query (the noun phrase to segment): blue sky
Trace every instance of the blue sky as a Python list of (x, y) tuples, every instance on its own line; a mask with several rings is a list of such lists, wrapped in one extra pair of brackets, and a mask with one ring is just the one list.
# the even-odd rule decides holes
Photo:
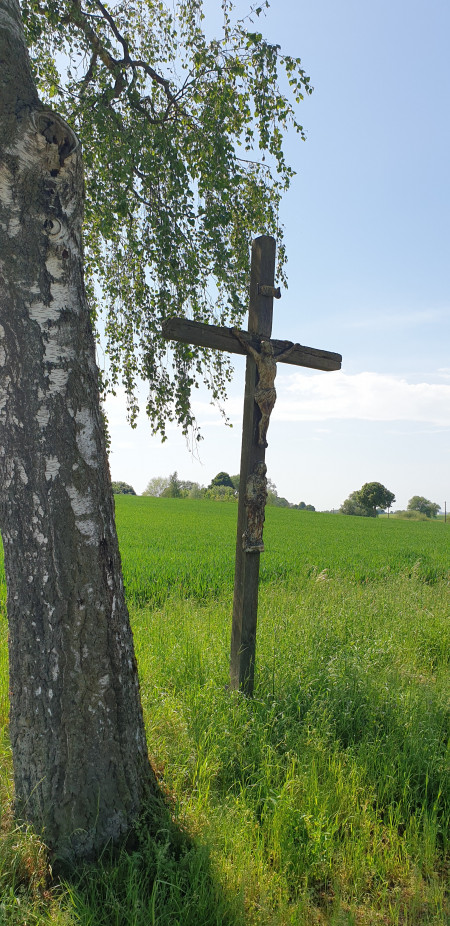
[[(269, 40), (301, 59), (315, 92), (302, 103), (300, 119), (308, 136), (304, 143), (293, 133), (286, 142), (287, 158), (298, 173), (281, 207), (288, 257), (289, 288), (274, 305), (273, 336), (342, 353), (342, 373), (321, 373), (280, 365), (277, 381), (278, 400), (268, 432), (267, 471), (281, 495), (325, 509), (337, 508), (349, 493), (367, 481), (382, 481), (396, 496), (395, 508), (404, 508), (412, 494), (424, 495), (433, 501), (450, 504), (450, 183), (450, 68), (448, 51), (450, 5), (440, 2), (315, 0), (314, 4), (277, 0), (257, 25)], [(144, 415), (134, 431), (127, 424), (123, 396), (107, 401), (112, 440), (111, 469), (113, 479), (124, 479), (141, 493), (151, 477), (178, 471), (180, 477), (206, 484), (220, 470), (239, 472), (244, 363), (237, 357), (228, 410), (234, 428), (227, 429), (205, 393), (196, 407), (204, 438), (199, 448), (200, 460), (192, 456), (179, 430), (170, 428), (166, 444), (151, 436)], [(206, 5), (210, 24), (220, 21), (220, 3), (209, 0)], [(245, 12), (248, 5), (238, 2), (237, 10)]]

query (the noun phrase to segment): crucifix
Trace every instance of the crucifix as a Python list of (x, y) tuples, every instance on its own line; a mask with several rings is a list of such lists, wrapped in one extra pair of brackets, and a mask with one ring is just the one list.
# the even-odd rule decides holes
[(240, 689), (249, 696), (253, 695), (260, 554), (264, 549), (262, 535), (267, 488), (265, 454), (269, 421), (276, 397), (274, 384), (277, 361), (324, 371), (340, 370), (342, 355), (271, 338), (273, 307), (273, 298), (280, 298), (280, 291), (274, 287), (276, 240), (270, 236), (261, 236), (253, 241), (252, 248), (248, 329), (244, 331), (206, 324), (181, 318), (169, 318), (163, 323), (162, 332), (166, 339), (247, 355), (242, 438), (233, 614), (231, 641), (230, 683), (232, 688)]

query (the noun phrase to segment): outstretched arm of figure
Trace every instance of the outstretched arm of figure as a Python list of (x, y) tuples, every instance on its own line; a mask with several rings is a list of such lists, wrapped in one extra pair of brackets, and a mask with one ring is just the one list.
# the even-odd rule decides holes
[(301, 346), (297, 343), (293, 343), (291, 342), (288, 347), (283, 350), (279, 353), (276, 354), (274, 359), (278, 362), (278, 361), (283, 360), (290, 356), (294, 350)]
[(233, 327), (231, 330), (233, 334), (238, 340), (248, 354), (257, 362), (260, 358), (260, 354), (243, 338), (240, 331), (237, 327)]

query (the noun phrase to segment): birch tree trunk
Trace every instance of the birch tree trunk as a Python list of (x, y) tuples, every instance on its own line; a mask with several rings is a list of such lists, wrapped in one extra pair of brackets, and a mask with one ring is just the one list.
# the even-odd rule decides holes
[(70, 127), (40, 104), (30, 70), (17, 0), (0, 0), (0, 529), (4, 544), (8, 599), (11, 712), (10, 731), (13, 754), (17, 814), (33, 823), (55, 853), (67, 859), (95, 856), (108, 840), (117, 841), (129, 828), (141, 808), (148, 790), (155, 787), (147, 752), (133, 644), (125, 600), (115, 527), (113, 501), (99, 402), (94, 342), (84, 290), (81, 237), (83, 182), (80, 146)]

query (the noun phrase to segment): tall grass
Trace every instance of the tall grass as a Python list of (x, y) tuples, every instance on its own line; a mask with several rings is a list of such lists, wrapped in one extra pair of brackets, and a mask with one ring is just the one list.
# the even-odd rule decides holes
[[(263, 578), (260, 595), (255, 699), (251, 700), (227, 689), (235, 508), (204, 502), (120, 498), (117, 509), (122, 555), (133, 624), (150, 752), (168, 797), (168, 810), (149, 827), (141, 824), (136, 850), (115, 858), (106, 854), (99, 866), (85, 866), (62, 884), (50, 885), (42, 843), (29, 833), (16, 828), (11, 817), (11, 764), (5, 737), (1, 766), (0, 923), (117, 924), (284, 926), (288, 924), (399, 924), (444, 926), (448, 921), (449, 725), (449, 602), (448, 535), (445, 525), (355, 519), (272, 509), (267, 515)], [(4, 687), (0, 641), (0, 693)]]

